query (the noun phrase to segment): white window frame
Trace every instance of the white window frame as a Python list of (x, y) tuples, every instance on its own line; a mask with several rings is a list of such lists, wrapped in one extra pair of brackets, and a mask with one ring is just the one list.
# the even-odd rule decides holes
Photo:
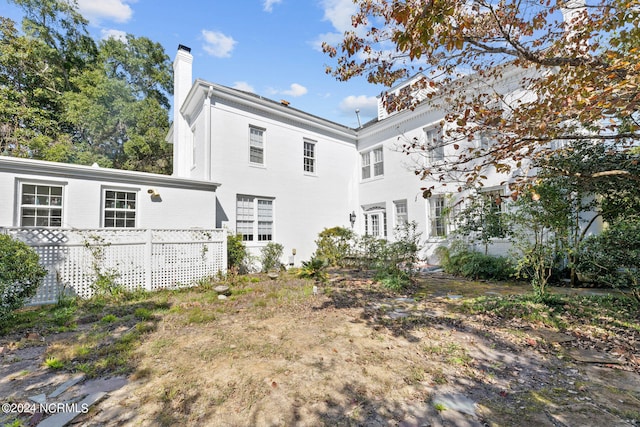
[(361, 179), (366, 180), (384, 176), (384, 156), (383, 145), (365, 152), (361, 153)]
[(408, 208), (406, 199), (394, 201), (395, 221), (396, 226), (399, 226), (408, 223)]
[[(102, 188), (102, 227), (107, 228), (136, 228), (138, 223), (138, 214), (139, 198), (137, 189), (109, 188)], [(111, 216), (114, 214), (113, 219)]]
[[(265, 139), (266, 130), (267, 129), (252, 125), (249, 125), (249, 164), (263, 166), (265, 165)], [(253, 153), (260, 153), (261, 161), (252, 161)], [(254, 134), (261, 136), (258, 138), (253, 136)]]
[(361, 165), (362, 163), (361, 170), (361, 176), (363, 180), (370, 179), (371, 177), (371, 159), (370, 152), (364, 152), (366, 153), (361, 153)]
[(447, 236), (447, 216), (443, 214), (443, 211), (446, 207), (446, 198), (443, 196), (434, 196), (430, 198), (430, 237), (437, 238), (443, 238)]
[(274, 241), (274, 222), (275, 201), (273, 198), (261, 197), (237, 194), (236, 199), (236, 233), (242, 236), (242, 240), (246, 242), (258, 242), (258, 243)]
[[(64, 225), (65, 183), (47, 182), (25, 181), (19, 181), (18, 218), (18, 222), (21, 227), (29, 227), (58, 228)], [(26, 218), (33, 218), (33, 221), (25, 221)], [(27, 186), (29, 191), (25, 193)]]
[(367, 207), (363, 207), (364, 215), (364, 234), (367, 235), (374, 236), (381, 239), (386, 239), (388, 235), (386, 210), (383, 203)]
[(488, 131), (480, 131), (478, 141), (478, 147), (479, 149), (484, 151), (488, 150), (490, 146), (491, 146), (494, 139), (492, 136), (492, 132)]
[(432, 163), (443, 162), (445, 158), (443, 139), (443, 134), (441, 126), (430, 127), (424, 128), (426, 146), (429, 151), (429, 158)]
[[(317, 142), (313, 140), (304, 138), (303, 143), (303, 169), (304, 173), (309, 174), (315, 175), (317, 172)], [(307, 148), (310, 147), (310, 149)]]

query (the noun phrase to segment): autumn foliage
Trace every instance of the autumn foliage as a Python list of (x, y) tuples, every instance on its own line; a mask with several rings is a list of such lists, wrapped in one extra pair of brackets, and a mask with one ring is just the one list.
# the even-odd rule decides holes
[[(487, 168), (492, 167), (501, 172), (515, 172), (532, 160), (545, 157), (559, 145), (548, 143), (588, 140), (606, 143), (624, 150), (640, 140), (640, 2), (636, 0), (603, 0), (585, 4), (578, 0), (559, 1), (541, 0), (504, 0), (493, 2), (481, 0), (404, 0), (356, 0), (358, 11), (352, 19), (354, 29), (346, 33), (339, 46), (324, 45), (324, 50), (338, 62), (329, 71), (341, 81), (363, 75), (371, 82), (388, 86), (421, 72), (428, 78), (416, 81), (411, 91), (387, 99), (387, 109), (417, 108), (417, 104), (406, 100), (418, 89), (428, 89), (428, 101), (442, 108), (445, 113), (443, 123), (451, 153), (445, 166), (425, 167), (421, 173), (424, 180), (470, 183), (480, 180)], [(476, 139), (480, 133), (490, 134), (494, 143), (484, 149), (470, 148), (464, 141)], [(419, 145), (408, 141), (404, 149), (410, 151)]]

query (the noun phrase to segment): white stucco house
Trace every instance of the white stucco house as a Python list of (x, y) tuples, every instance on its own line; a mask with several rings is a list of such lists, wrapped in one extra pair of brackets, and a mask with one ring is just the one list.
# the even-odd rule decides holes
[(34, 160), (0, 156), (0, 194), (3, 201), (0, 205), (0, 227), (41, 227), (86, 229), (109, 228), (146, 228), (161, 229), (216, 228), (216, 190), (220, 184), (209, 181), (173, 177), (164, 175)]
[[(278, 102), (250, 93), (226, 87), (200, 79), (192, 80), (192, 56), (188, 47), (179, 46), (174, 63), (174, 122), (166, 140), (174, 144), (174, 177), (220, 182), (222, 186), (217, 191), (216, 225), (242, 235), (245, 243), (254, 253), (271, 241), (283, 244), (287, 258), (296, 250), (295, 263), (309, 259), (313, 254), (318, 233), (325, 228), (337, 226), (353, 227), (355, 232), (393, 239), (393, 229), (403, 221), (415, 221), (426, 242), (424, 258), (432, 257), (434, 248), (444, 243), (450, 226), (444, 216), (445, 204), (460, 196), (453, 187), (450, 193), (437, 193), (425, 200), (420, 189), (424, 184), (414, 173), (416, 166), (426, 161), (445, 162), (451, 148), (444, 144), (427, 158), (416, 155), (408, 156), (401, 151), (399, 139), (419, 138), (429, 144), (441, 144), (443, 132), (440, 125), (445, 113), (436, 103), (424, 102), (414, 109), (388, 114), (380, 99), (378, 118), (357, 129), (346, 127), (291, 107), (287, 101)], [(505, 196), (507, 176), (493, 173), (485, 182), (485, 189)], [(506, 76), (503, 90), (517, 90), (510, 85), (511, 80)], [(502, 252), (499, 241), (495, 250)], [(471, 144), (488, 143), (480, 140)], [(389, 90), (400, 90), (402, 85)]]

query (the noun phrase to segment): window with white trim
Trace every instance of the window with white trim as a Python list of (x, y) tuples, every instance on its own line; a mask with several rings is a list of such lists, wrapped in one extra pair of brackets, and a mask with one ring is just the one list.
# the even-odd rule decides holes
[(481, 131), (479, 135), (478, 148), (479, 148), (484, 151), (489, 149), (490, 146), (493, 139), (492, 134), (491, 132), (487, 131)]
[(366, 152), (361, 154), (362, 170), (362, 179), (367, 179), (371, 177), (370, 162), (370, 152)]
[(103, 226), (107, 228), (136, 228), (136, 222), (137, 192), (114, 190), (106, 189), (104, 192)]
[(375, 236), (381, 238), (387, 238), (387, 217), (384, 205), (373, 205), (364, 209), (364, 219), (365, 235)]
[(447, 221), (445, 209), (446, 203), (445, 198), (441, 196), (437, 196), (430, 199), (430, 209), (431, 207), (430, 218), (431, 228), (430, 233), (431, 237), (446, 237), (447, 231)]
[(381, 176), (384, 174), (384, 168), (383, 149), (384, 148), (380, 147), (361, 154), (362, 172), (362, 179), (368, 179), (372, 177)]
[(249, 126), (250, 130), (249, 141), (249, 157), (250, 163), (264, 165), (264, 139), (265, 129), (253, 126)]
[(431, 161), (433, 162), (444, 161), (444, 147), (442, 135), (442, 130), (439, 126), (437, 127), (429, 128), (425, 128), (425, 134), (426, 146), (429, 151)]
[(236, 222), (236, 233), (242, 236), (243, 241), (273, 241), (273, 199), (261, 198), (251, 196), (237, 195)]
[(303, 142), (303, 168), (304, 172), (309, 173), (316, 173), (316, 145), (315, 141), (305, 139)]
[(396, 226), (408, 223), (408, 219), (407, 202), (406, 200), (400, 200), (398, 201), (394, 201), (395, 209)]
[(21, 188), (20, 211), (20, 225), (24, 227), (62, 227), (63, 200), (63, 187), (59, 185), (36, 184), (22, 183)]

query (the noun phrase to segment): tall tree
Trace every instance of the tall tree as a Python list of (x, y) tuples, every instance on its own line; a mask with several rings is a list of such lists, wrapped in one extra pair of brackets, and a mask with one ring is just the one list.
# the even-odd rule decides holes
[[(421, 88), (431, 101), (446, 111), (444, 124), (449, 136), (448, 143), (456, 155), (448, 162), (435, 168), (426, 167), (421, 172), (423, 178), (437, 181), (446, 175), (463, 183), (472, 183), (479, 179), (488, 166), (507, 172), (522, 167), (524, 160), (548, 155), (550, 141), (588, 139), (626, 147), (640, 140), (640, 67), (640, 3), (636, 0), (598, 0), (586, 5), (579, 0), (431, 0), (355, 0), (359, 9), (352, 19), (354, 30), (347, 32), (339, 46), (324, 45), (325, 52), (337, 59), (337, 66), (327, 69), (341, 81), (364, 75), (370, 82), (388, 85), (422, 71), (428, 78), (418, 81), (411, 90), (386, 99), (387, 109), (392, 110), (416, 106), (409, 97)], [(481, 133), (490, 135), (494, 142), (489, 147), (468, 149), (461, 142), (478, 138)], [(422, 149), (422, 145), (408, 141), (405, 147), (408, 151)], [(425, 187), (425, 195), (429, 195), (432, 187)]]
[(169, 127), (169, 94), (172, 87), (171, 63), (161, 45), (146, 38), (127, 35), (124, 40), (108, 39), (96, 44), (88, 34), (86, 21), (78, 11), (74, 0), (9, 0), (24, 9), (21, 34), (12, 20), (0, 18), (0, 113), (0, 153), (40, 159), (85, 164), (97, 163), (104, 166), (163, 173), (171, 173), (171, 150), (164, 139)]
[(70, 81), (79, 91), (65, 93), (63, 98), (65, 107), (64, 118), (75, 126), (74, 140), (77, 147), (81, 147), (77, 160), (83, 163), (90, 161), (106, 166), (160, 173), (171, 173), (171, 149), (164, 139), (169, 127), (168, 117), (169, 105), (167, 96), (168, 88), (172, 83), (169, 59), (160, 45), (142, 37), (138, 39), (129, 34), (125, 40), (110, 39), (100, 42), (98, 60), (94, 67), (86, 68), (83, 73)]

